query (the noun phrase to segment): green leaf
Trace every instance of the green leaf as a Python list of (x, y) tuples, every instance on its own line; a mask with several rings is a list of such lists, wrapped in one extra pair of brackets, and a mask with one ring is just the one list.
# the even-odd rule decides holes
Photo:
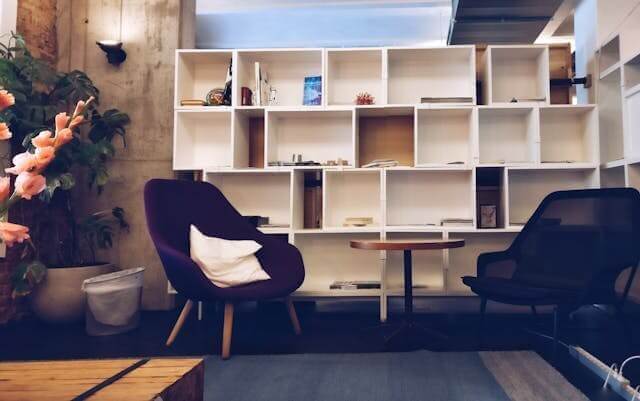
[(44, 190), (40, 195), (40, 199), (45, 202), (50, 202), (56, 190), (59, 188), (63, 190), (69, 190), (75, 186), (75, 179), (72, 174), (67, 172), (62, 174), (52, 175), (45, 174), (46, 182), (46, 186)]
[(115, 109), (109, 109), (101, 115), (95, 110), (92, 112), (91, 121), (92, 125), (88, 135), (90, 140), (95, 143), (105, 140), (112, 143), (114, 137), (117, 135), (121, 137), (125, 146), (126, 146), (126, 140), (125, 135), (126, 133), (125, 126), (130, 123), (130, 118), (127, 114)]
[(43, 281), (46, 276), (47, 270), (46, 266), (38, 260), (32, 260), (28, 261), (23, 261), (18, 264), (14, 270), (11, 279), (13, 290), (12, 297), (18, 297), (25, 296), (31, 293), (36, 286)]
[(99, 104), (99, 91), (97, 87), (95, 87), (91, 79), (83, 72), (78, 70), (75, 70), (61, 76), (51, 93), (51, 97), (59, 103), (74, 105), (81, 100), (86, 100), (91, 96), (95, 97), (94, 106)]

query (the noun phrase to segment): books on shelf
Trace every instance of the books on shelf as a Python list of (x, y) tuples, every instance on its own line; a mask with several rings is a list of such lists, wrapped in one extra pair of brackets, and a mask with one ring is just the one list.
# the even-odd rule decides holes
[(421, 97), (421, 103), (466, 103), (473, 104), (473, 97)]
[(395, 167), (399, 165), (399, 163), (397, 160), (389, 159), (378, 159), (370, 162), (366, 164), (362, 165), (362, 168), (376, 168)]
[(261, 224), (257, 227), (262, 228), (289, 228), (290, 226), (289, 224), (283, 223), (269, 223), (265, 224)]
[(203, 100), (197, 99), (183, 99), (180, 101), (180, 105), (183, 106), (205, 106), (206, 104), (207, 103)]
[(268, 103), (271, 90), (269, 83), (267, 72), (261, 68), (260, 62), (254, 62), (254, 69), (255, 77), (254, 103), (256, 106), (267, 105)]
[(346, 227), (362, 227), (373, 224), (373, 218), (371, 217), (347, 217), (344, 221), (343, 226)]
[(322, 174), (319, 172), (305, 172), (304, 177), (304, 199), (303, 224), (304, 228), (322, 228)]
[(444, 227), (472, 227), (473, 225), (473, 221), (472, 219), (460, 218), (444, 218), (442, 219), (441, 220), (440, 225)]
[(355, 280), (351, 281), (335, 281), (330, 285), (330, 289), (345, 290), (375, 289), (380, 289), (381, 285), (379, 281), (372, 281)]

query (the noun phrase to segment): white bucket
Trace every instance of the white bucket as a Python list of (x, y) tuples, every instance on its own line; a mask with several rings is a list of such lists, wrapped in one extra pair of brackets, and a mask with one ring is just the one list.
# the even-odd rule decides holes
[(89, 335), (108, 335), (120, 333), (133, 329), (138, 326), (143, 279), (144, 266), (102, 275), (85, 280), (82, 285), (82, 290), (87, 294), (86, 323), (86, 330)]

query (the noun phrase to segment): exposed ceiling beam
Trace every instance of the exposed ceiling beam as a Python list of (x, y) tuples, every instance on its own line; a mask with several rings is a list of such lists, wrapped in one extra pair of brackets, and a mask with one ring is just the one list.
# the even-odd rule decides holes
[(564, 0), (558, 8), (553, 16), (549, 21), (536, 40), (536, 43), (548, 43), (554, 41), (553, 36), (554, 34), (564, 21), (574, 13), (575, 8), (579, 2), (579, 0)]

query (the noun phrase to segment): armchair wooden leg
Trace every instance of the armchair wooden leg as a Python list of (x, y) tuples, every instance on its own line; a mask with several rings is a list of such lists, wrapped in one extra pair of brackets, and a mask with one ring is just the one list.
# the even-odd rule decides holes
[(300, 335), (301, 333), (301, 328), (297, 315), (293, 302), (291, 298), (287, 298), (285, 301), (289, 315), (294, 331), (296, 335)]
[(233, 323), (234, 305), (230, 302), (225, 302), (224, 312), (223, 335), (221, 358), (227, 360), (230, 356), (231, 341), (232, 337)]
[(166, 346), (170, 346), (174, 341), (182, 327), (193, 305), (193, 301), (187, 300), (168, 338), (166, 342)]

